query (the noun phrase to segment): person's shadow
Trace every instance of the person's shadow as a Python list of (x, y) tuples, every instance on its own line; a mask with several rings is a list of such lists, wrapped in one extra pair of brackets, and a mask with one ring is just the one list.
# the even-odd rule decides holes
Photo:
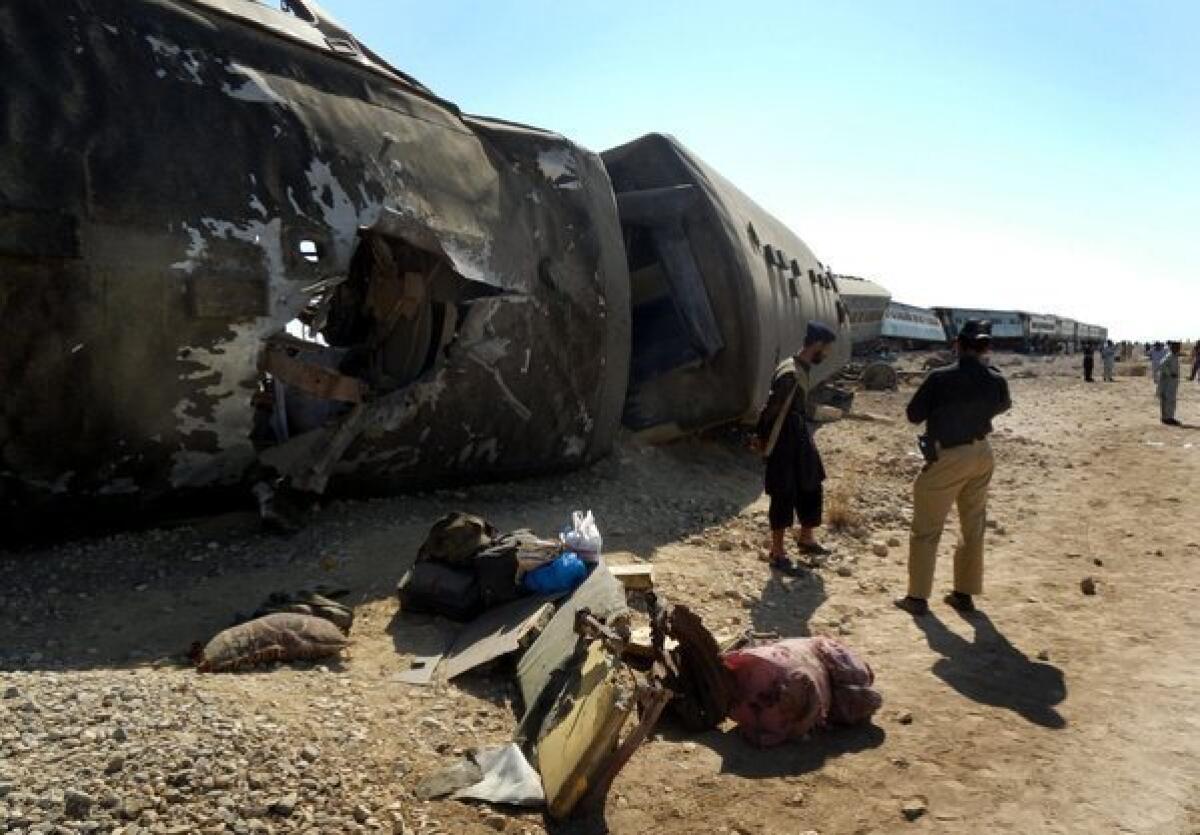
[(977, 702), (1011, 710), (1033, 723), (1051, 729), (1062, 729), (1068, 723), (1055, 707), (1065, 699), (1067, 690), (1063, 671), (1048, 663), (1033, 661), (1011, 644), (983, 612), (975, 612), (962, 617), (974, 627), (974, 642), (968, 641), (951, 631), (934, 615), (913, 619), (925, 635), (930, 648), (944, 656), (932, 666), (932, 672), (961, 694)]

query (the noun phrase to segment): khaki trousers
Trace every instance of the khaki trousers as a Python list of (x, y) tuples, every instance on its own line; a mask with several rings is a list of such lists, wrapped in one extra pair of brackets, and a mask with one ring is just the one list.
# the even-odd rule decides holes
[(921, 472), (914, 485), (914, 509), (910, 542), (908, 595), (926, 600), (931, 596), (938, 548), (947, 516), (952, 506), (957, 503), (962, 534), (954, 556), (954, 591), (977, 596), (982, 593), (984, 540), (988, 491), (994, 468), (993, 454), (989, 442), (983, 440), (939, 452), (939, 459)]

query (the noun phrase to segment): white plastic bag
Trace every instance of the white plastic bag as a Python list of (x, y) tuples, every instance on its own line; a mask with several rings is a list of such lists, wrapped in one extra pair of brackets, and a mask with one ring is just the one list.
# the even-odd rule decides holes
[(573, 513), (573, 527), (562, 535), (563, 544), (567, 549), (576, 553), (584, 562), (595, 563), (599, 561), (602, 550), (602, 538), (592, 512), (588, 509), (587, 513), (578, 510)]

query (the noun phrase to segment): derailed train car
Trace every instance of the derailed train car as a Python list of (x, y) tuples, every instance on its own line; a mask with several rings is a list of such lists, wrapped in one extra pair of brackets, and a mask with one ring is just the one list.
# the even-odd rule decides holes
[(0, 310), (7, 336), (0, 360), (5, 402), (0, 418), (0, 470), (6, 533), (34, 506), (73, 499), (94, 512), (136, 509), (172, 496), (268, 476), (314, 492), (337, 485), (386, 490), (469, 474), (514, 475), (584, 463), (608, 452), (618, 427), (628, 374), (628, 280), (615, 202), (601, 161), (557, 134), (469, 117), (381, 61), (309, 4), (293, 2), (291, 14), (243, 0), (66, 0), (9, 5), (0, 32)]
[[(608, 453), (620, 426), (688, 431), (747, 417), (761, 403), (774, 365), (797, 348), (810, 317), (848, 327), (833, 278), (791, 232), (672, 140), (652, 136), (599, 157), (550, 132), (467, 115), (380, 59), (311, 3), (293, 0), (277, 10), (249, 0), (68, 0), (11, 7), (0, 30), (0, 313), (9, 331), (0, 366), (6, 393), (0, 419), (0, 525), (8, 536), (40, 508), (117, 516), (252, 484), (311, 492), (386, 492), (477, 477), (508, 477), (579, 466)], [(844, 337), (828, 374), (849, 355)]]
[(852, 346), (856, 352), (868, 352), (878, 347), (881, 339), (884, 321), (891, 299), (891, 293), (879, 283), (861, 277), (837, 274), (836, 279), (842, 300), (847, 309), (850, 322)]
[(849, 318), (832, 274), (793, 232), (671, 137), (653, 133), (602, 154), (617, 199), (630, 269), (632, 316), (632, 357), (625, 423), (629, 428), (669, 435), (751, 417), (764, 400), (775, 366), (801, 347), (807, 322), (817, 318), (838, 331), (839, 339), (831, 358), (815, 375), (819, 382), (836, 373), (850, 357)]
[(945, 345), (948, 341), (944, 326), (936, 314), (931, 310), (892, 301), (887, 306), (881, 325), (881, 341), (884, 347), (902, 350), (926, 349)]

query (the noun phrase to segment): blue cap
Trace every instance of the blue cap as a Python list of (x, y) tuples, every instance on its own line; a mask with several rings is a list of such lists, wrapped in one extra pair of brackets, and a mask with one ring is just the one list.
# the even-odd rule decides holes
[(806, 330), (805, 343), (806, 347), (816, 344), (831, 344), (837, 341), (837, 333), (822, 322), (814, 320), (809, 323)]

